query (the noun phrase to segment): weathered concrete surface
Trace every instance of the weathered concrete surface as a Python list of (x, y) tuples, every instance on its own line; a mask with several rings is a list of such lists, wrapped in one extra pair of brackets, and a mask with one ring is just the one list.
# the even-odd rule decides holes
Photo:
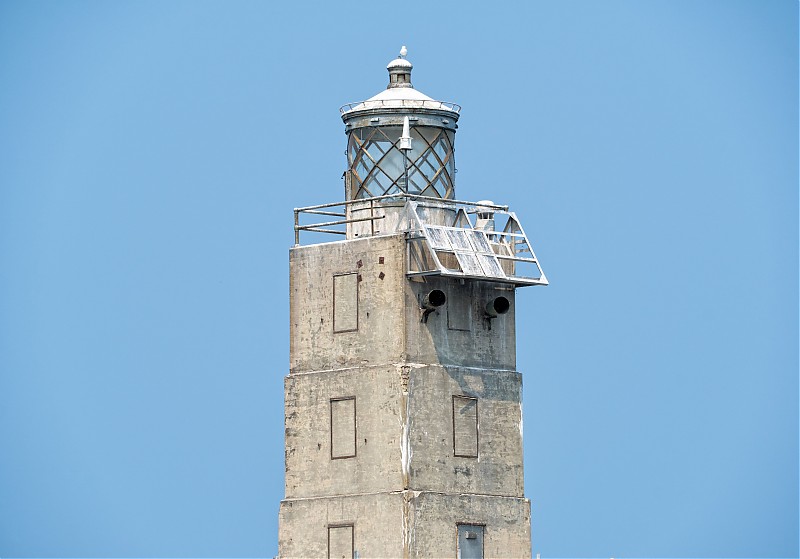
[(408, 557), (427, 557), (432, 558), (456, 556), (456, 523), (484, 524), (484, 558), (510, 558), (523, 559), (531, 557), (530, 523), (530, 503), (527, 499), (469, 494), (451, 495), (427, 492), (414, 493), (410, 500)]
[(327, 529), (332, 525), (353, 524), (353, 548), (361, 558), (374, 557), (400, 558), (404, 557), (425, 558), (456, 557), (456, 529), (458, 522), (485, 525), (484, 556), (488, 558), (531, 558), (530, 537), (530, 503), (527, 499), (466, 494), (455, 495), (427, 492), (404, 491), (398, 492), (283, 501), (280, 510), (280, 557), (288, 558), (328, 557)]
[[(405, 331), (405, 359), (410, 362), (455, 365), (484, 368), (515, 370), (516, 364), (514, 290), (495, 283), (472, 280), (461, 281), (453, 278), (430, 277), (423, 280), (407, 281), (405, 285), (406, 326)], [(441, 289), (447, 296), (447, 304), (430, 314), (426, 323), (420, 322), (418, 308), (423, 297), (433, 289)], [(485, 318), (485, 305), (500, 295), (510, 300), (510, 310), (505, 314), (493, 319)], [(466, 311), (469, 317), (470, 331), (453, 330), (449, 314), (454, 311)]]
[[(355, 368), (313, 373), (289, 375), (286, 379), (286, 498), (300, 498), (409, 489), (456, 493), (481, 493), (523, 497), (523, 476), (520, 396), (521, 374), (510, 371), (484, 370), (414, 364)], [(351, 396), (356, 400), (356, 457), (331, 460), (330, 399)], [(453, 456), (453, 395), (478, 397), (478, 457)]]
[[(432, 278), (409, 280), (406, 276), (406, 242), (403, 234), (292, 248), (290, 253), (291, 333), (290, 373), (286, 379), (286, 499), (281, 502), (279, 552), (281, 557), (326, 557), (328, 527), (352, 523), (355, 547), (361, 557), (452, 557), (456, 555), (457, 523), (483, 524), (485, 557), (530, 557), (530, 503), (524, 498), (521, 414), (521, 375), (515, 371), (514, 289), (485, 281)], [(331, 459), (331, 399), (354, 398), (354, 457)], [(477, 456), (457, 456), (454, 447), (454, 397), (475, 398), (474, 428), (462, 431), (477, 438)], [(444, 291), (448, 302), (422, 319), (421, 302), (434, 288)], [(486, 303), (503, 296), (510, 302), (509, 312), (491, 319), (486, 317)], [(334, 317), (346, 327), (340, 333), (334, 326)]]
[[(285, 427), (286, 431), (286, 497), (291, 498), (402, 490), (404, 486), (401, 468), (402, 416), (401, 370), (394, 366), (376, 366), (314, 373), (289, 375), (286, 379)], [(331, 460), (330, 398), (356, 396), (356, 457)]]
[[(524, 496), (520, 397), (521, 389), (521, 374), (510, 371), (493, 371), (436, 366), (425, 366), (412, 369), (409, 382), (409, 405), (408, 412), (411, 455), (409, 471), (409, 489), (451, 493), (476, 493), (520, 497)], [(478, 458), (454, 456), (453, 441), (453, 416), (452, 398), (455, 394), (478, 397)]]
[[(404, 302), (401, 296), (406, 282), (404, 264), (405, 241), (402, 235), (391, 236), (296, 247), (290, 250), (290, 372), (299, 372), (400, 362), (403, 358), (405, 344), (403, 338)], [(333, 333), (333, 275), (341, 273), (357, 273), (361, 278), (358, 289), (358, 330), (353, 332)]]
[(404, 520), (407, 513), (402, 492), (296, 500), (288, 499), (281, 502), (279, 517), (279, 557), (303, 559), (328, 557), (328, 526), (352, 522), (354, 547), (360, 558), (382, 557), (393, 558), (404, 558)]
[[(292, 248), (290, 252), (290, 371), (300, 372), (409, 361), (418, 363), (445, 364), (514, 370), (516, 363), (514, 290), (496, 283), (435, 277), (410, 281), (406, 278), (405, 257), (406, 244), (403, 234)], [(354, 272), (360, 277), (358, 291), (358, 331), (334, 333), (333, 325), (334, 308), (333, 275)], [(421, 300), (433, 289), (441, 289), (447, 296), (447, 304), (428, 315), (427, 322), (421, 322)], [(509, 312), (494, 319), (485, 318), (485, 305), (499, 295), (505, 297), (512, 303)], [(450, 314), (457, 311), (468, 315), (469, 330), (454, 330)]]

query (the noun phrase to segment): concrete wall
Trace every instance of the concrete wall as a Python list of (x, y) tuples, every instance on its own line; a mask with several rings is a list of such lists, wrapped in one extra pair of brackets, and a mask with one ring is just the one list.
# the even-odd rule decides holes
[[(286, 434), (286, 498), (292, 498), (403, 490), (404, 483), (401, 467), (401, 447), (403, 431), (401, 377), (400, 368), (390, 365), (291, 375), (286, 378), (285, 430)], [(356, 396), (356, 455), (351, 458), (331, 459), (330, 397)]]
[[(409, 405), (411, 458), (409, 472), (409, 489), (451, 493), (478, 493), (521, 497), (524, 495), (520, 397), (521, 391), (521, 376), (518, 372), (477, 370), (452, 367), (428, 366), (412, 369), (409, 384)], [(477, 397), (478, 419), (478, 457), (454, 457), (452, 395), (465, 395)]]
[[(516, 363), (514, 290), (500, 284), (482, 281), (432, 277), (410, 281), (405, 276), (405, 241), (402, 234), (333, 243), (296, 247), (290, 251), (290, 371), (295, 372), (335, 369), (343, 367), (405, 362), (456, 365), (514, 370)], [(333, 276), (341, 273), (355, 273), (359, 276), (357, 309), (358, 330), (350, 332), (334, 332), (333, 322), (334, 310)], [(425, 295), (436, 288), (447, 294), (447, 304), (428, 315), (427, 322), (421, 322), (420, 304)], [(484, 307), (497, 296), (506, 297), (512, 303), (509, 312), (491, 320), (485, 318)], [(469, 330), (453, 329), (453, 313), (468, 314)]]
[[(290, 249), (290, 372), (336, 369), (349, 366), (363, 366), (403, 361), (405, 343), (403, 338), (404, 302), (401, 295), (406, 282), (404, 265), (405, 243), (402, 235), (391, 236), (296, 247)], [(358, 331), (333, 333), (334, 302), (333, 297), (333, 275), (354, 272), (361, 277), (358, 289)]]
[[(457, 493), (480, 493), (523, 497), (523, 476), (520, 396), (521, 374), (509, 371), (491, 371), (439, 366), (404, 366), (390, 365), (290, 375), (286, 379), (285, 431), (286, 443), (286, 498), (302, 498), (407, 489)], [(331, 428), (330, 399), (355, 396), (356, 434), (355, 457), (335, 459), (331, 458)], [(478, 453), (476, 457), (455, 456), (453, 440), (453, 395), (477, 397)]]
[(493, 497), (477, 495), (449, 495), (427, 492), (404, 491), (400, 492), (282, 501), (279, 514), (280, 529), (279, 544), (282, 558), (328, 558), (328, 526), (353, 525), (353, 547), (361, 558), (390, 558), (413, 557), (425, 558), (456, 557), (457, 547), (457, 524), (464, 523), (484, 525), (484, 556), (488, 558), (531, 558), (530, 539), (530, 502), (523, 498)]
[(527, 499), (476, 495), (448, 495), (426, 492), (415, 494), (411, 501), (409, 524), (410, 540), (409, 557), (456, 557), (456, 523), (484, 524), (484, 558), (511, 558), (522, 559), (531, 557), (530, 522), (530, 503)]
[[(455, 557), (458, 523), (485, 524), (485, 557), (530, 557), (530, 504), (524, 499), (521, 420), (521, 375), (515, 371), (515, 301), (513, 288), (490, 282), (447, 278), (407, 279), (406, 274), (406, 242), (403, 234), (292, 248), (290, 252), (291, 368), (285, 382), (286, 498), (281, 504), (279, 551), (281, 557), (327, 557), (327, 532), (330, 525), (352, 524), (355, 544), (360, 557)], [(476, 439), (476, 455), (454, 451), (454, 395), (469, 405), (460, 409), (459, 441)], [(351, 457), (331, 459), (331, 426), (354, 439)], [(421, 321), (421, 300), (433, 289), (443, 290), (448, 301)], [(500, 295), (510, 300), (509, 312), (489, 320), (484, 310), (487, 303)], [(346, 405), (335, 404), (337, 410), (355, 409), (353, 425), (339, 415), (331, 419), (331, 399), (348, 399)], [(335, 448), (344, 448), (350, 441), (336, 438)]]
[(396, 558), (404, 557), (405, 527), (404, 519), (407, 513), (402, 492), (297, 500), (288, 499), (281, 502), (279, 517), (279, 542), (280, 558), (290, 559), (328, 558), (328, 526), (353, 523), (354, 549), (362, 559), (377, 557)]
[[(473, 280), (464, 280), (440, 277), (428, 277), (423, 280), (407, 281), (405, 285), (406, 333), (406, 360), (418, 363), (435, 363), (473, 367), (514, 370), (516, 365), (515, 326), (515, 297), (513, 289), (496, 283)], [(420, 322), (418, 309), (422, 298), (433, 289), (440, 289), (448, 296), (446, 305), (430, 314), (426, 323)], [(510, 310), (505, 314), (493, 319), (486, 319), (484, 308), (488, 302), (499, 296), (507, 297), (511, 304)], [(470, 329), (466, 331), (453, 329), (452, 313), (468, 312)]]

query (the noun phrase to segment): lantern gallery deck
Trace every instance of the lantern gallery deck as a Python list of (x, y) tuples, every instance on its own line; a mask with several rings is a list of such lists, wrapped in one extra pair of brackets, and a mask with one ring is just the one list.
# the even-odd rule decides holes
[[(300, 235), (302, 231), (330, 234), (345, 235), (349, 238), (404, 233), (407, 241), (407, 272), (408, 277), (434, 275), (478, 279), (509, 283), (519, 286), (548, 284), (528, 238), (515, 214), (506, 207), (486, 202), (477, 203), (405, 194), (396, 194), (370, 198), (318, 205), (295, 209), (295, 244), (300, 245)], [(374, 223), (387, 218), (387, 202), (395, 211), (388, 216), (396, 222), (395, 228), (378, 233)], [(337, 217), (341, 219), (301, 224), (303, 216), (315, 216), (319, 215)], [(369, 222), (369, 229), (363, 228), (361, 234), (349, 234), (344, 225)], [(443, 224), (442, 214), (446, 216)]]

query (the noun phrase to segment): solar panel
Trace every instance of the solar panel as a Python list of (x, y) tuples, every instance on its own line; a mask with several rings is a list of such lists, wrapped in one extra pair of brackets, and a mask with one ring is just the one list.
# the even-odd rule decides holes
[(450, 228), (446, 228), (445, 231), (450, 242), (454, 250), (463, 251), (474, 252), (473, 244), (472, 246), (467, 235), (468, 231), (464, 229)]
[(481, 276), (485, 275), (478, 259), (478, 254), (467, 252), (456, 252), (456, 257), (464, 273), (468, 275), (477, 276)]
[[(425, 236), (433, 250), (437, 253), (441, 265), (439, 270), (448, 274), (459, 273), (466, 275), (480, 277), (502, 278), (506, 277), (499, 262), (485, 233), (481, 231), (456, 227), (433, 226), (425, 225), (424, 230)], [(451, 264), (454, 255), (460, 270), (454, 270)]]
[(452, 248), (449, 241), (444, 227), (427, 226), (425, 227), (426, 235), (433, 249), (452, 250)]
[(471, 240), (475, 250), (480, 253), (491, 254), (493, 253), (491, 246), (489, 244), (486, 234), (482, 231), (473, 230), (468, 232), (471, 233), (470, 240)]
[(505, 273), (504, 273), (496, 256), (485, 254), (476, 254), (477, 257), (483, 269), (484, 275), (491, 277), (502, 278), (506, 277)]

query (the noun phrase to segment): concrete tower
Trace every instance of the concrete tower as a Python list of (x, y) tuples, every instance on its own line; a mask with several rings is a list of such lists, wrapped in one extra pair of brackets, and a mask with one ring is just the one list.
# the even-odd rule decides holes
[[(296, 245), (290, 250), (291, 364), (285, 383), (285, 497), (280, 506), (279, 551), (280, 557), (530, 557), (530, 504), (523, 492), (522, 377), (516, 370), (515, 288), (548, 284), (518, 219), (508, 208), (486, 201), (471, 203), (455, 199), (454, 143), (460, 106), (434, 100), (413, 88), (404, 46), (399, 57), (388, 64), (389, 87), (369, 100), (341, 107), (348, 144), (344, 202), (295, 209)], [(301, 234), (314, 242), (338, 233), (344, 240), (301, 245)]]

